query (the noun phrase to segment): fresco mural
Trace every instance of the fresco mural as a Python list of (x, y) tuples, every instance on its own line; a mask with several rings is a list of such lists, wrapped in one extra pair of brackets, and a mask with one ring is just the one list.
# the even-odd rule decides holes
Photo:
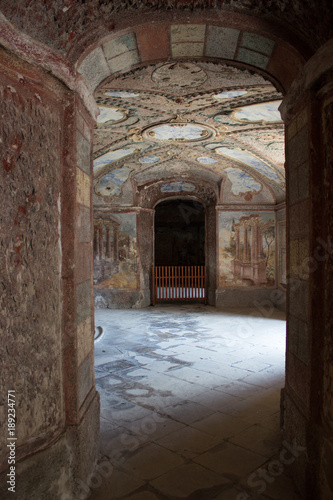
[(123, 167), (121, 168), (113, 169), (112, 171), (102, 177), (99, 181), (95, 188), (96, 194), (100, 196), (119, 196), (121, 193), (122, 186), (126, 181), (132, 171), (133, 170), (127, 167)]
[(136, 97), (139, 97), (140, 95), (139, 93), (124, 91), (106, 91), (105, 90), (104, 95), (110, 97), (114, 97), (118, 98), (125, 99)]
[(187, 183), (183, 181), (181, 181), (177, 182), (167, 183), (162, 186), (161, 187), (161, 192), (167, 193), (168, 192), (172, 193), (181, 192), (190, 192), (195, 190), (197, 188), (191, 183)]
[(246, 123), (248, 122), (257, 123), (263, 122), (264, 123), (282, 123), (281, 115), (278, 109), (282, 101), (280, 100), (274, 101), (261, 103), (245, 106), (238, 109), (232, 113), (232, 118), (238, 121)]
[(146, 156), (139, 158), (139, 162), (143, 164), (150, 164), (158, 162), (160, 159), (160, 157), (151, 155), (153, 156)]
[(96, 288), (110, 288), (133, 289), (137, 289), (137, 270), (136, 213), (118, 213), (116, 214), (108, 214), (106, 218), (94, 220), (94, 282)]
[(159, 124), (155, 126), (151, 127), (144, 132), (144, 137), (148, 136), (148, 138), (160, 141), (189, 141), (187, 142), (205, 140), (213, 136), (213, 130), (205, 126), (199, 124), (193, 123), (171, 123), (169, 124)]
[(113, 151), (110, 151), (106, 153), (95, 159), (93, 163), (93, 169), (95, 174), (98, 171), (103, 167), (108, 165), (120, 159), (122, 159), (131, 155), (135, 153), (136, 152), (136, 148), (124, 148)]
[(259, 183), (251, 176), (240, 169), (231, 167), (224, 169), (231, 183), (232, 183), (231, 192), (236, 196), (248, 193), (259, 193), (263, 186)]
[(103, 125), (114, 124), (119, 123), (127, 118), (127, 110), (122, 110), (118, 108), (102, 106), (99, 107), (100, 112), (99, 116), (97, 118), (97, 125)]
[(213, 98), (220, 99), (228, 99), (238, 97), (244, 95), (248, 93), (247, 91), (237, 90), (235, 91), (225, 91), (218, 94), (213, 95)]
[(93, 164), (93, 169), (95, 175), (98, 172), (103, 168), (117, 161), (122, 160), (139, 152), (144, 151), (150, 147), (146, 144), (142, 143), (137, 145), (134, 147), (126, 147), (113, 150), (109, 151), (94, 159)]
[(232, 286), (270, 286), (275, 284), (275, 217), (274, 212), (220, 212), (219, 217), (219, 287)]
[(275, 182), (278, 184), (284, 184), (285, 181), (280, 176), (275, 170), (266, 163), (248, 151), (235, 148), (219, 147), (215, 151), (215, 152), (222, 155), (241, 162), (249, 166), (255, 170), (259, 173), (265, 176), (270, 180)]
[(197, 161), (201, 163), (209, 165), (209, 164), (213, 164), (217, 163), (218, 160), (215, 159), (210, 157), (200, 157), (196, 159), (198, 160)]

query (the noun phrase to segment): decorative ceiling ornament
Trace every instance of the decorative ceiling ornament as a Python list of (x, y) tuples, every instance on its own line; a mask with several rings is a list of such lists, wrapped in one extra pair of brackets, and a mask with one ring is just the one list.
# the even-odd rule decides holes
[(161, 192), (168, 193), (189, 192), (193, 192), (196, 188), (194, 184), (182, 181), (174, 182), (172, 182), (164, 184), (160, 187)]
[(129, 110), (122, 108), (113, 107), (105, 105), (99, 107), (100, 113), (97, 119), (97, 126), (100, 127), (112, 126), (113, 125), (118, 124), (124, 121), (128, 118)]
[(179, 113), (175, 117), (167, 121), (151, 125), (142, 130), (140, 135), (138, 131), (135, 131), (135, 134), (147, 140), (160, 141), (185, 142), (199, 142), (210, 139), (214, 139), (216, 136), (220, 136), (220, 131), (208, 125), (194, 122), (184, 119)]
[(138, 127), (135, 127), (128, 130), (127, 138), (128, 140), (132, 140), (134, 142), (139, 142), (143, 141), (142, 130), (142, 129)]
[(139, 149), (131, 148), (123, 148), (111, 151), (110, 151), (96, 158), (93, 162), (93, 167), (94, 173), (96, 173), (105, 167), (116, 161), (121, 160), (136, 153), (140, 151)]
[(241, 123), (263, 123), (261, 124), (273, 123), (277, 124), (282, 123), (281, 117), (280, 113), (278, 109), (282, 101), (277, 99), (276, 101), (272, 101), (253, 104), (236, 108), (233, 112), (231, 116), (232, 119)]
[(210, 157), (200, 157), (196, 159), (198, 160), (197, 161), (203, 164), (214, 164), (218, 162), (218, 160), (214, 158)]
[(274, 168), (249, 151), (237, 148), (221, 147), (215, 148), (215, 153), (220, 154), (228, 158), (235, 160), (244, 164), (248, 166), (275, 183), (284, 185), (285, 181), (281, 176)]
[(160, 157), (155, 156), (151, 155), (153, 156), (146, 156), (139, 158), (139, 162), (143, 164), (150, 164), (158, 162), (160, 159)]
[(125, 99), (137, 97), (141, 96), (140, 95), (139, 93), (126, 91), (105, 91), (104, 94), (105, 96), (110, 97)]
[(122, 191), (122, 187), (128, 178), (133, 169), (125, 166), (123, 167), (114, 169), (110, 172), (100, 178), (95, 188), (95, 193), (99, 196), (117, 196), (121, 195)]
[(235, 196), (239, 196), (251, 194), (251, 195), (259, 193), (262, 189), (262, 185), (259, 183), (251, 176), (249, 174), (238, 168), (229, 167), (224, 170), (226, 172), (227, 176), (231, 183), (231, 193)]
[(207, 74), (200, 66), (194, 63), (186, 62), (175, 62), (164, 64), (155, 70), (152, 75), (152, 80), (160, 87), (168, 87), (171, 91), (175, 89), (179, 90), (180, 88), (197, 87), (203, 84), (207, 79)]
[(248, 93), (248, 91), (242, 90), (236, 90), (232, 91), (225, 91), (218, 94), (214, 94), (212, 97), (216, 99), (222, 99), (224, 100), (239, 97)]

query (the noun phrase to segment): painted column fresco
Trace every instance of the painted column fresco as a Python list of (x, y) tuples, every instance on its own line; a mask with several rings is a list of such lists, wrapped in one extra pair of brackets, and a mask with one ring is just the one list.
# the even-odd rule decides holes
[(221, 212), (219, 215), (219, 287), (232, 286), (265, 286), (274, 285), (275, 281), (275, 216), (274, 212), (260, 212), (256, 213), (242, 212)]
[(136, 242), (137, 238), (136, 233), (136, 213), (114, 213), (112, 214), (104, 214), (103, 218), (94, 220), (95, 229), (94, 254), (94, 281), (96, 288), (106, 288), (137, 289), (137, 249)]

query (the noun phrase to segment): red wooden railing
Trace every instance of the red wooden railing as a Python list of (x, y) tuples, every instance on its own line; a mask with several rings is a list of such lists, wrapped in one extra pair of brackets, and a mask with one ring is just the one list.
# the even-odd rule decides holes
[(207, 304), (206, 291), (206, 266), (155, 266), (152, 271), (152, 301), (153, 305), (158, 301), (203, 301)]

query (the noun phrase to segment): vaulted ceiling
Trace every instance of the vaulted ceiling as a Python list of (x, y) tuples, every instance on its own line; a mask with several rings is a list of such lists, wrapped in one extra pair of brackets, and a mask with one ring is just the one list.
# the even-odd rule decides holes
[(97, 91), (96, 100), (101, 111), (96, 128), (94, 145), (95, 207), (109, 204), (132, 205), (134, 193), (138, 187), (165, 180), (161, 191), (167, 193), (191, 193), (200, 182), (209, 182), (219, 187), (219, 203), (236, 204), (240, 203), (275, 204), (284, 200), (284, 129), (278, 109), (282, 96), (271, 83), (258, 74), (236, 67), (209, 62), (176, 61), (147, 66), (108, 80)]

